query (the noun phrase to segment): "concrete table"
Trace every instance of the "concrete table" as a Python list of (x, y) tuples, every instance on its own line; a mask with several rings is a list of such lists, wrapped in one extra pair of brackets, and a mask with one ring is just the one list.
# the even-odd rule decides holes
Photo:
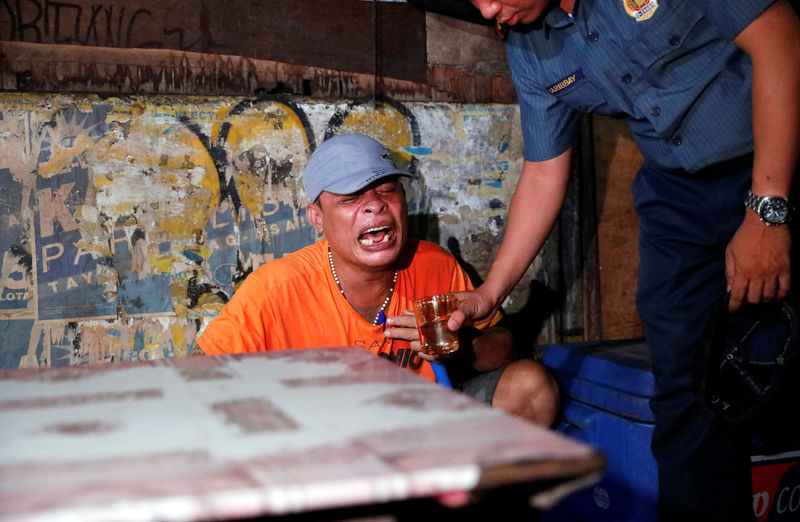
[(577, 485), (597, 480), (604, 458), (594, 449), (476, 402), (463, 395), (424, 380), (359, 348), (344, 347), (275, 352), (240, 356), (203, 357), (32, 370), (0, 370), (0, 520), (195, 520), (279, 515), (424, 498), (455, 491), (470, 491), (531, 482), (534, 503), (544, 508)]

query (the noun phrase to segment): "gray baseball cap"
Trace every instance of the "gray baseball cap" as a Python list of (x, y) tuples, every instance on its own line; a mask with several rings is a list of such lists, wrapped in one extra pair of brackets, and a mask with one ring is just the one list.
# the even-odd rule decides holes
[(322, 143), (312, 154), (306, 165), (303, 176), (304, 187), (310, 202), (314, 202), (322, 191), (340, 195), (352, 194), (377, 180), (390, 176), (400, 175), (416, 179), (417, 175), (396, 168), (387, 149), (374, 138), (360, 134), (342, 134), (331, 138)]

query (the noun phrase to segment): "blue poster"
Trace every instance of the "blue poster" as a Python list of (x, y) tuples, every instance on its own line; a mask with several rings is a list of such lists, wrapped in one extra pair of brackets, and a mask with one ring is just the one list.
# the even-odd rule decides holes
[(233, 293), (233, 281), (237, 271), (238, 243), (236, 236), (236, 222), (233, 207), (224, 202), (212, 210), (212, 214), (204, 229), (205, 245), (210, 252), (207, 262), (207, 267), (213, 279), (213, 284), (224, 292), (229, 299)]
[(32, 260), (26, 232), (26, 227), (22, 222), (21, 212), (22, 198), (22, 184), (14, 179), (9, 169), (0, 167), (0, 310), (27, 309), (30, 293), (30, 276), (32, 268)]
[(271, 254), (277, 259), (287, 254), (298, 250), (315, 242), (317, 238), (316, 232), (312, 224), (307, 220), (305, 207), (296, 209), (283, 202), (277, 204), (269, 203), (264, 205), (265, 220), (268, 225), (270, 233), (268, 242), (264, 253)]
[(34, 216), (34, 227), (38, 304), (38, 318), (42, 320), (55, 319), (83, 319), (115, 316), (117, 311), (116, 288), (108, 289), (98, 279), (100, 265), (111, 265), (111, 260), (97, 255), (94, 251), (86, 248), (74, 216), (77, 209), (84, 203), (88, 182), (88, 170), (75, 161), (68, 172), (48, 178), (37, 177), (36, 193), (38, 202)]
[[(18, 368), (22, 358), (27, 352), (32, 333), (34, 320), (0, 320), (0, 338), (2, 341), (0, 344), (0, 368)], [(39, 342), (39, 351), (41, 351), (41, 339)]]
[[(123, 227), (118, 223), (114, 230), (113, 247), (113, 253), (114, 267), (119, 275), (120, 285), (118, 291), (118, 300), (127, 315), (173, 312), (169, 280), (168, 274), (154, 274), (149, 271), (149, 265), (143, 258), (150, 255), (144, 231), (138, 228), (134, 230), (132, 237), (128, 238)], [(141, 257), (140, 262), (144, 267), (134, 267), (134, 257), (132, 249), (137, 251)]]

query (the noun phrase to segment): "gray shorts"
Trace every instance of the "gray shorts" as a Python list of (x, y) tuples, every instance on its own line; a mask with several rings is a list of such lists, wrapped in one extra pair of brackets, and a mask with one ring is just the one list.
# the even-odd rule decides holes
[(453, 387), (478, 401), (491, 405), (496, 388), (500, 378), (507, 365), (504, 365), (494, 370), (479, 374)]

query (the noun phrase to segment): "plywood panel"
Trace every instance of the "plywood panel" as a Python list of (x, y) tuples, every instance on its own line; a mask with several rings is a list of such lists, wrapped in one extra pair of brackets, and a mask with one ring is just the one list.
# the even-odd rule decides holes
[(601, 301), (603, 338), (608, 340), (641, 337), (643, 333), (640, 320), (635, 305), (635, 293), (638, 258), (638, 220), (634, 212), (631, 184), (643, 159), (624, 124), (606, 117), (594, 117), (595, 146), (595, 164), (597, 179), (598, 243), (599, 268), (601, 283)]

